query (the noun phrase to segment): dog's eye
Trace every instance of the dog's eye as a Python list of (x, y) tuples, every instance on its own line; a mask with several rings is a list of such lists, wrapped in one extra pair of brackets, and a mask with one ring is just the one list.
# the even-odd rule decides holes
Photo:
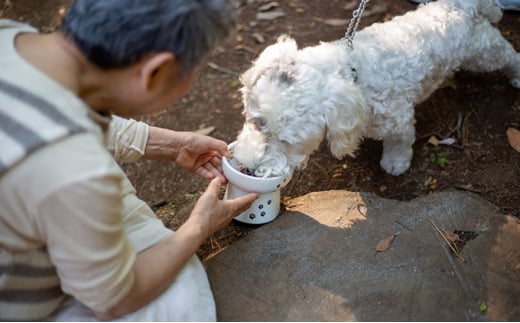
[(253, 125), (254, 125), (255, 129), (262, 131), (266, 126), (266, 121), (265, 119), (256, 117), (257, 118), (252, 118), (248, 121)]

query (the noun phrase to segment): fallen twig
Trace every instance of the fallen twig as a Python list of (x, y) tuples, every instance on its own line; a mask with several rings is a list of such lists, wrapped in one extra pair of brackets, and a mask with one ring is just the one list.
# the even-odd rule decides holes
[[(460, 141), (462, 146), (464, 147), (469, 145), (469, 131), (468, 120), (471, 114), (471, 111), (464, 116), (461, 127), (457, 130), (459, 138), (461, 138)], [(460, 130), (462, 130), (462, 134), (461, 135)]]
[(399, 221), (395, 220), (394, 222), (400, 225), (406, 229), (413, 232), (412, 228), (411, 230), (410, 228)]
[(210, 238), (210, 240), (211, 248), (214, 249), (216, 248), (220, 250), (221, 248), (220, 244), (218, 243), (218, 239), (215, 238), (214, 234), (211, 234), (209, 238)]
[(450, 241), (446, 236), (445, 234), (432, 219), (431, 222), (434, 227), (439, 233), (444, 240), (457, 257), (463, 262), (465, 262), (465, 260), (461, 253), (459, 251)]
[(207, 64), (209, 67), (215, 70), (237, 77), (241, 74), (239, 73), (234, 71), (218, 65), (210, 61)]
[(445, 138), (450, 137), (456, 132), (459, 133), (461, 127), (463, 122), (463, 118), (461, 113), (459, 111), (458, 116), (457, 122), (455, 126), (455, 127), (451, 129), (445, 137)]

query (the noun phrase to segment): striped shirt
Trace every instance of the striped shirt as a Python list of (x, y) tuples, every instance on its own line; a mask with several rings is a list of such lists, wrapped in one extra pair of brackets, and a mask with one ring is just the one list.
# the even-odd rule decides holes
[[(138, 247), (143, 249), (169, 233), (143, 202), (135, 197), (135, 191), (122, 172), (107, 149), (103, 127), (108, 127), (109, 120), (93, 111), (74, 94), (42, 73), (18, 55), (14, 45), (16, 35), (23, 32), (37, 32), (31, 26), (0, 19), (0, 321), (21, 321), (44, 320), (57, 310), (70, 295), (96, 311), (104, 311), (114, 306), (128, 293), (134, 279), (132, 270), (136, 252), (129, 239), (134, 233), (126, 234), (125, 229), (139, 234), (146, 243)], [(122, 159), (136, 154), (136, 150), (127, 150), (129, 146), (144, 150), (148, 128), (136, 122), (117, 118), (118, 129), (110, 130), (116, 140), (109, 140)], [(138, 230), (125, 223), (125, 213), (135, 213), (133, 224), (140, 226)], [(142, 234), (145, 227), (154, 238)], [(132, 138), (132, 142), (116, 142)]]
[[(31, 92), (22, 85), (7, 79), (10, 73), (0, 73), (0, 177), (33, 152), (67, 136), (95, 129), (99, 127), (92, 122), (89, 130), (86, 125), (81, 125), (68, 116), (62, 113), (56, 106), (45, 99)], [(45, 318), (65, 300), (66, 296), (61, 289), (60, 282), (56, 269), (47, 252), (45, 245), (43, 244), (30, 249), (14, 250), (6, 250), (0, 249), (0, 320), (32, 320)], [(35, 32), (29, 27), (14, 23), (7, 26), (19, 27), (22, 31)]]
[(46, 317), (64, 301), (66, 297), (60, 287), (60, 282), (54, 266), (51, 262), (44, 248), (44, 247), (22, 252), (7, 252), (0, 249), (0, 320), (7, 321), (19, 321), (40, 320)]
[(6, 171), (17, 162), (21, 160), (31, 152), (63, 137), (73, 134), (86, 131), (86, 128), (78, 124), (63, 114), (55, 107), (45, 100), (27, 91), (0, 78), (0, 146), (3, 150), (0, 154), (0, 175)]

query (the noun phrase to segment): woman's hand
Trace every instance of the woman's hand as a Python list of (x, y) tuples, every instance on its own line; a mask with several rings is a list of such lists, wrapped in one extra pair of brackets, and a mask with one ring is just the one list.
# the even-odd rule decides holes
[(213, 233), (225, 227), (231, 220), (242, 212), (248, 209), (251, 205), (258, 197), (258, 193), (252, 193), (230, 200), (219, 200), (221, 183), (220, 178), (215, 178), (210, 183), (203, 195), (200, 197), (191, 213), (190, 217), (184, 225), (192, 226), (202, 233), (201, 236), (206, 238)]
[(198, 134), (191, 132), (179, 132), (150, 126), (148, 140), (145, 152), (145, 157), (149, 159), (155, 159), (170, 160), (185, 169), (207, 179), (212, 179), (218, 176), (224, 184), (227, 181), (222, 173), (221, 160), (222, 156), (230, 157), (227, 144), (223, 141), (211, 137)]

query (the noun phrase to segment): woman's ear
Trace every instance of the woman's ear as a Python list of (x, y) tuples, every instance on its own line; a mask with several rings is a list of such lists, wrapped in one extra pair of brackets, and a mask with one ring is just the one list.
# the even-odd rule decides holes
[(173, 53), (165, 52), (160, 52), (148, 56), (142, 61), (140, 71), (140, 80), (142, 88), (146, 91), (153, 90), (156, 86), (161, 84), (168, 79), (170, 79), (177, 71), (175, 55)]

